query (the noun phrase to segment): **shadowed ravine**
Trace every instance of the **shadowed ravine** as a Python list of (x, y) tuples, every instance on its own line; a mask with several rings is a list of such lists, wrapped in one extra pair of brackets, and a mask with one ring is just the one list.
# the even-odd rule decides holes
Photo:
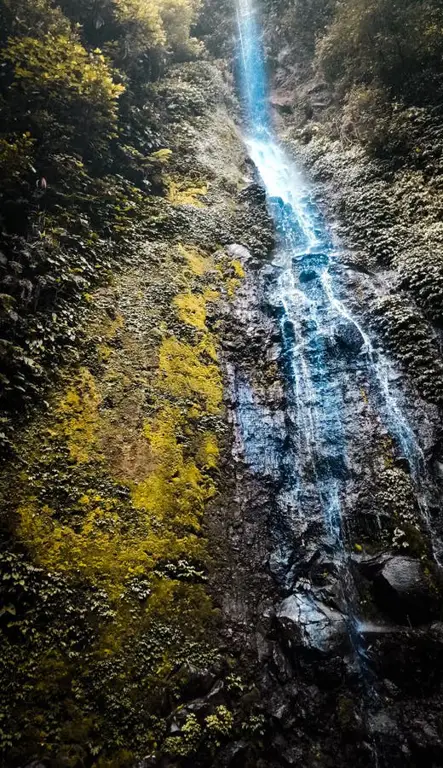
[[(284, 597), (277, 611), (278, 620), (288, 623), (305, 638), (301, 643), (325, 653), (337, 651), (348, 658), (348, 667), (361, 685), (363, 717), (366, 707), (377, 707), (377, 672), (368, 645), (372, 632), (381, 634), (388, 626), (375, 628), (361, 615), (354, 575), (355, 541), (351, 539), (353, 506), (350, 500), (358, 475), (355, 457), (360, 457), (360, 468), (369, 464), (371, 424), (391, 443), (395, 458), (405, 469), (414, 490), (421, 530), (428, 536), (434, 559), (438, 564), (442, 548), (429, 513), (428, 482), (423, 441), (398, 375), (371, 333), (365, 329), (364, 312), (350, 291), (340, 251), (313, 198), (313, 193), (274, 136), (267, 100), (266, 76), (256, 12), (249, 0), (238, 0), (238, 21), (241, 44), (240, 80), (246, 118), (246, 146), (266, 192), (268, 207), (277, 235), (277, 245), (270, 265), (263, 271), (264, 291), (267, 311), (279, 324), (281, 349), (280, 365), (284, 388), (284, 426), (274, 423), (244, 372), (236, 371), (236, 389), (238, 440), (247, 463), (256, 475), (272, 476), (276, 482), (276, 525), (270, 524), (273, 547), (269, 565)], [(303, 563), (316, 561), (323, 561), (328, 583), (324, 589), (316, 588), (303, 571)], [(361, 397), (368, 406), (362, 418), (357, 401)], [(377, 761), (376, 738), (373, 742), (372, 761)], [(368, 284), (370, 276), (360, 278)]]

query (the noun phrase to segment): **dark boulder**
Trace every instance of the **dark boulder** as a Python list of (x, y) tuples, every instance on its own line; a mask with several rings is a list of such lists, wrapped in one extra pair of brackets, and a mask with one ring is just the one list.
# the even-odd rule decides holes
[(240, 192), (238, 196), (239, 200), (243, 202), (253, 203), (254, 205), (266, 207), (266, 192), (264, 188), (261, 184), (255, 183), (251, 183)]
[(218, 754), (213, 764), (213, 768), (243, 768), (243, 766), (247, 765), (247, 755), (250, 748), (246, 740), (242, 740), (230, 744), (223, 749), (220, 754)]
[(312, 281), (318, 279), (319, 275), (318, 274), (315, 270), (311, 269), (306, 269), (302, 270), (299, 276), (299, 280), (301, 284), (304, 284)]
[(438, 717), (434, 717), (435, 723), (432, 722), (432, 715), (430, 714), (428, 719), (416, 718), (411, 724), (411, 735), (410, 739), (413, 752), (420, 753), (435, 760), (439, 760), (440, 766), (443, 755), (443, 741), (441, 735), (441, 726), (438, 721)]
[(381, 608), (398, 621), (409, 622), (416, 624), (432, 620), (436, 616), (437, 600), (438, 596), (433, 574), (421, 561), (405, 556), (395, 556), (385, 561), (374, 582), (374, 591), (376, 599)]
[(315, 599), (312, 595), (305, 593), (298, 593), (290, 596), (282, 602), (276, 614), (276, 619), (278, 628), (288, 649), (295, 652), (300, 648), (325, 654), (334, 654), (347, 643), (348, 635), (345, 618), (342, 613)]
[(213, 669), (206, 667), (200, 667), (187, 660), (180, 668), (176, 676), (177, 682), (182, 687), (184, 698), (194, 698), (206, 695), (212, 688), (216, 680), (216, 675)]
[(346, 356), (353, 357), (359, 354), (364, 344), (364, 339), (360, 331), (356, 325), (350, 321), (342, 320), (336, 327), (334, 331), (334, 336), (338, 350), (343, 352)]

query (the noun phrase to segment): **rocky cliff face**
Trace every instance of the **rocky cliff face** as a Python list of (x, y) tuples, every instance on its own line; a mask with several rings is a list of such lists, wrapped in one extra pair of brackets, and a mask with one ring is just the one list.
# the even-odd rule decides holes
[[(305, 477), (301, 513), (295, 514), (293, 477), (302, 477), (307, 448), (294, 415), (290, 368), (293, 343), (313, 344), (307, 326), (294, 340), (284, 334), (279, 306), (271, 299), (282, 268), (277, 259), (260, 267), (249, 254), (245, 262), (246, 276), (234, 308), (246, 345), (224, 351), (228, 363), (238, 480), (237, 501), (243, 511), (232, 524), (235, 535), (226, 585), (235, 584), (235, 599), (224, 590), (225, 621), (233, 625), (233, 637), (256, 653), (256, 684), (268, 726), (268, 746), (250, 765), (374, 765), (438, 765), (441, 758), (440, 708), (441, 704), (441, 579), (439, 566), (441, 533), (440, 414), (433, 396), (428, 397), (397, 362), (374, 396), (374, 377), (380, 375), (379, 356), (387, 348), (398, 362), (379, 327), (377, 309), (393, 296), (402, 311), (420, 317), (406, 295), (393, 293), (387, 275), (354, 257), (351, 248), (342, 251), (334, 268), (340, 299), (374, 342), (371, 360), (365, 362), (364, 340), (353, 323), (340, 319), (327, 341), (326, 356), (333, 386), (345, 393), (337, 413), (333, 406), (331, 431), (339, 417), (347, 448), (344, 463), (333, 462), (333, 475), (346, 490), (341, 496), (343, 548), (340, 553), (327, 530), (317, 499), (319, 476)], [(401, 434), (406, 422), (418, 437), (417, 468), (408, 451), (408, 435)], [(404, 340), (420, 359), (412, 324), (404, 333)], [(261, 585), (245, 574), (245, 563), (257, 573), (262, 569), (268, 574)], [(247, 744), (238, 743), (238, 753), (244, 756), (235, 765), (247, 764)], [(329, 198), (317, 180), (320, 204)], [(391, 406), (387, 392), (401, 405), (401, 413)], [(435, 336), (428, 330), (439, 361)]]
[[(273, 258), (244, 283), (237, 305), (245, 328), (259, 328), (260, 344), (251, 343), (249, 352), (230, 364), (237, 452), (242, 462), (242, 488), (249, 519), (248, 486), (243, 477), (244, 469), (253, 489), (261, 487), (253, 515), (256, 532), (261, 526), (268, 539), (266, 567), (272, 577), (256, 616), (257, 657), (261, 660), (257, 683), (270, 727), (271, 749), (261, 755), (262, 764), (345, 765), (438, 765), (441, 761), (441, 622), (441, 433), (440, 374), (442, 361), (439, 308), (441, 272), (439, 152), (434, 143), (439, 131), (436, 113), (415, 117), (416, 158), (393, 162), (371, 160), (361, 147), (336, 137), (331, 114), (331, 94), (323, 83), (297, 79), (286, 54), (285, 67), (277, 68), (274, 101), (280, 134), (310, 184), (311, 202), (333, 226), (330, 236), (336, 250), (332, 275), (336, 288), (335, 300), (346, 309), (345, 316), (329, 325), (319, 353), (317, 329), (308, 326), (309, 317), (295, 306), (299, 332), (285, 322), (274, 292), (282, 273), (281, 259)], [(331, 474), (345, 484), (341, 499), (345, 556), (338, 557), (314, 498), (321, 474), (305, 480), (300, 516), (293, 516), (294, 471), (300, 477), (309, 445), (300, 442), (300, 426), (294, 417), (291, 363), (295, 346), (307, 346), (308, 356), (322, 355), (321, 389), (330, 413), (329, 432), (340, 426), (347, 448), (344, 465), (335, 464)], [(249, 539), (243, 558), (253, 557), (254, 528), (247, 521), (242, 531)], [(319, 291), (303, 287), (297, 298), (322, 301)], [(315, 285), (317, 264), (300, 277), (301, 283)], [(337, 406), (327, 396), (332, 386), (345, 394)], [(369, 360), (363, 361), (369, 344), (372, 349)]]
[[(438, 764), (440, 759), (441, 655), (440, 514), (441, 482), (438, 459), (440, 427), (438, 407), (424, 397), (401, 369), (390, 370), (388, 385), (422, 446), (418, 480), (401, 437), (383, 410), (383, 392), (374, 398), (372, 365), (383, 348), (381, 335), (369, 367), (364, 362), (363, 340), (351, 323), (339, 322), (326, 350), (335, 386), (346, 392), (339, 414), (347, 445), (346, 466), (336, 466), (335, 473), (345, 484), (346, 496), (341, 498), (345, 555), (337, 553), (315, 500), (318, 477), (307, 481), (301, 515), (294, 516), (292, 494), (294, 473), (301, 472), (305, 457), (300, 454), (300, 438), (292, 411), (287, 338), (283, 334), (279, 311), (271, 297), (281, 266), (272, 262), (261, 266), (249, 255), (245, 261), (246, 275), (234, 308), (243, 341), (223, 353), (228, 364), (237, 482), (237, 503), (242, 511), (228, 532), (229, 564), (223, 591), (225, 625), (232, 626), (232, 638), (255, 659), (257, 699), (268, 726), (266, 748), (255, 758), (244, 741), (236, 744), (237, 764), (262, 765), (370, 765)], [(371, 323), (371, 306), (390, 293), (385, 276), (377, 278), (368, 267), (353, 263), (347, 251), (334, 268), (340, 281), (340, 296), (353, 316), (368, 327), (371, 338), (377, 338), (378, 325)], [(228, 747), (224, 764), (230, 764), (233, 747)], [(261, 583), (250, 573), (264, 571)]]

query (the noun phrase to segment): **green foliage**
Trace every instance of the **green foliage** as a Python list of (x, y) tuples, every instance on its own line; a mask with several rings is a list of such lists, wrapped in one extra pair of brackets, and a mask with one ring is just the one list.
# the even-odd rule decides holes
[[(118, 471), (103, 448), (122, 436), (122, 422), (105, 403), (100, 384), (118, 344), (101, 328), (93, 342), (81, 324), (85, 314), (100, 306), (111, 275), (117, 284), (120, 265), (131, 262), (140, 243), (164, 230), (173, 237), (171, 222), (184, 203), (194, 205), (208, 189), (180, 150), (192, 132), (184, 122), (198, 118), (200, 126), (219, 97), (206, 63), (188, 61), (202, 52), (190, 32), (199, 3), (189, 0), (0, 0), (0, 370), (0, 441), (12, 454), (0, 477), (2, 519), (0, 568), (5, 599), (0, 616), (0, 682), (3, 692), (0, 737), (6, 765), (21, 766), (38, 760), (56, 766), (132, 767), (141, 757), (158, 752), (168, 735), (170, 713), (180, 708), (189, 662), (211, 671), (216, 655), (208, 646), (216, 616), (206, 589), (208, 557), (202, 522), (204, 507), (216, 495), (221, 389), (214, 332), (207, 327), (207, 307), (225, 278), (212, 265), (210, 254), (190, 245), (176, 257), (186, 276), (161, 283), (151, 297), (147, 328), (163, 329), (164, 317), (157, 323), (160, 304), (170, 295), (168, 328), (163, 337), (151, 335), (148, 348), (124, 350), (125, 367), (110, 370), (107, 392), (145, 392), (139, 433), (127, 447), (129, 461)], [(183, 740), (189, 752), (201, 746), (212, 755), (232, 731), (233, 714), (221, 705), (183, 723)], [(48, 400), (26, 432), (19, 428), (21, 416), (33, 410), (57, 375), (62, 395)], [(128, 382), (127, 360), (136, 355), (137, 375)], [(152, 82), (166, 70), (166, 62), (187, 59), (182, 68), (171, 66), (159, 83)], [(144, 291), (163, 266), (154, 260)], [(236, 280), (242, 278), (238, 265), (230, 267)], [(141, 461), (131, 462), (132, 448)]]
[[(12, 88), (17, 89), (22, 106), (32, 111), (43, 110), (51, 115), (53, 119), (65, 123), (74, 146), (80, 142), (101, 140), (112, 137), (117, 117), (117, 98), (124, 90), (123, 86), (114, 82), (110, 69), (101, 53), (97, 51), (88, 53), (80, 43), (70, 36), (56, 36), (50, 33), (39, 39), (28, 37), (10, 37), (1, 57), (13, 67)], [(51, 136), (53, 131), (49, 125)]]
[(297, 55), (300, 61), (310, 61), (314, 55), (316, 42), (324, 32), (327, 25), (331, 20), (338, 0), (295, 0), (289, 4), (286, 0), (267, 0), (266, 7), (268, 17), (267, 24), (268, 35), (280, 52), (282, 45), (282, 39), (289, 46), (297, 51)]
[[(145, 226), (153, 205), (149, 193), (164, 195), (168, 188), (162, 177), (171, 153), (163, 137), (169, 105), (163, 102), (163, 93), (149, 82), (163, 68), (169, 54), (188, 57), (199, 51), (190, 37), (190, 27), (198, 9), (197, 0), (62, 0), (57, 6), (48, 0), (0, 0), (0, 295), (0, 408), (0, 444), (11, 447), (13, 414), (22, 413), (37, 400), (54, 369), (54, 360), (61, 364), (75, 356), (78, 339), (77, 326), (86, 297), (136, 246), (136, 228)], [(179, 117), (194, 108), (189, 97), (199, 91), (186, 82), (187, 93), (180, 98)], [(206, 107), (204, 95), (196, 107), (202, 112)]]
[(67, 16), (81, 25), (83, 35), (90, 45), (105, 46), (115, 58), (119, 66), (127, 70), (133, 66), (137, 58), (144, 55), (149, 51), (151, 56), (161, 58), (164, 51), (169, 50), (178, 55), (188, 52), (198, 52), (197, 42), (190, 37), (190, 30), (199, 9), (199, 0), (100, 0), (92, 5), (88, 0), (60, 0), (60, 6)]
[(421, 133), (428, 117), (425, 108), (410, 107), (399, 101), (391, 101), (388, 94), (383, 87), (354, 85), (344, 100), (341, 137), (344, 144), (360, 141), (373, 156), (395, 163), (400, 158), (407, 159), (412, 168), (421, 162)]
[(196, 32), (199, 38), (203, 40), (212, 54), (218, 57), (231, 57), (235, 54), (236, 42), (235, 38), (237, 29), (236, 25), (235, 4), (230, 0), (202, 0), (202, 6), (196, 27)]
[(166, 739), (163, 746), (163, 750), (165, 753), (175, 757), (186, 757), (193, 754), (197, 751), (201, 737), (202, 732), (202, 728), (195, 715), (191, 713), (187, 717), (185, 722), (182, 727), (180, 736), (171, 736)]
[[(150, 381), (152, 412), (138, 438), (147, 462), (137, 483), (123, 473), (115, 480), (100, 446), (121, 437), (122, 420), (107, 422), (101, 412), (100, 383), (87, 368), (80, 368), (46, 414), (37, 420), (22, 439), (21, 455), (15, 466), (14, 493), (9, 496), (10, 475), (7, 470), (2, 478), (3, 510), (15, 536), (0, 562), (4, 584), (5, 609), (0, 617), (4, 630), (0, 681), (7, 680), (4, 726), (0, 736), (11, 766), (36, 756), (57, 765), (91, 763), (98, 759), (100, 765), (133, 765), (135, 757), (156, 749), (166, 736), (165, 714), (178, 703), (182, 694), (182, 665), (186, 662), (210, 665), (214, 654), (207, 651), (202, 637), (212, 626), (214, 615), (205, 587), (206, 552), (200, 524), (204, 505), (215, 493), (214, 473), (218, 456), (217, 438), (208, 428), (208, 413), (200, 411), (198, 386), (202, 386), (201, 401), (218, 409), (220, 383), (215, 376), (210, 389), (208, 383), (216, 363), (198, 359), (197, 348), (191, 403), (177, 385), (185, 360), (174, 359)], [(187, 300), (200, 281), (207, 286), (208, 275), (191, 272), (180, 252), (177, 269), (182, 268)], [(192, 718), (184, 728), (182, 741), (170, 744), (178, 756), (199, 747)], [(125, 325), (118, 315), (97, 328), (100, 338), (110, 343)], [(199, 318), (195, 343), (215, 344), (212, 335)], [(100, 369), (113, 373), (112, 346)], [(182, 302), (170, 302), (170, 320), (175, 323)], [(115, 353), (128, 357), (127, 350), (115, 344)], [(219, 280), (218, 271), (212, 270), (213, 279)], [(135, 357), (135, 377), (140, 374)]]
[(256, 738), (260, 739), (265, 736), (267, 728), (267, 724), (266, 719), (264, 715), (260, 713), (261, 714), (251, 714), (242, 724), (242, 730), (244, 734), (250, 737)]
[(60, 35), (69, 35), (71, 31), (71, 26), (68, 20), (64, 16), (59, 8), (54, 6), (49, 0), (2, 0), (0, 18), (0, 39), (4, 45), (8, 37), (19, 35), (27, 36), (31, 32), (33, 36), (39, 39), (47, 34)]
[[(99, 343), (97, 351), (88, 336), (88, 366), (71, 368), (62, 391), (22, 437), (19, 457), (0, 479), (3, 512), (9, 528), (2, 567), (7, 579), (13, 557), (14, 588), (5, 592), (5, 610), (0, 619), (10, 634), (2, 647), (4, 665), (0, 669), (0, 684), (7, 680), (3, 745), (9, 765), (17, 765), (38, 758), (55, 764), (133, 765), (137, 758), (157, 750), (167, 736), (167, 715), (178, 706), (189, 678), (183, 670), (186, 661), (209, 669), (215, 656), (206, 646), (216, 617), (206, 590), (207, 552), (201, 523), (204, 506), (216, 493), (221, 385), (215, 354), (216, 336), (207, 324), (208, 304), (218, 299), (217, 288), (225, 282), (210, 254), (190, 245), (165, 247), (161, 264), (143, 271), (144, 328), (156, 327), (156, 335), (147, 335), (148, 351), (159, 368), (145, 370), (146, 350), (121, 313), (96, 315), (87, 254), (64, 253), (63, 218), (47, 232), (48, 252), (58, 274), (68, 277), (75, 257), (73, 278), (81, 279), (96, 328), (90, 331)], [(148, 402), (134, 446), (125, 442), (125, 410), (104, 405), (103, 396), (111, 383), (116, 402), (127, 403), (127, 392), (147, 388)], [(109, 444), (124, 445), (142, 458), (134, 478), (132, 462), (110, 467)], [(111, 223), (116, 208), (130, 208), (141, 214), (144, 199), (125, 200), (122, 189), (112, 194), (106, 216)], [(81, 185), (92, 183), (80, 161), (69, 166)], [(170, 151), (149, 154), (149, 162), (173, 161)], [(67, 600), (51, 602), (47, 595), (56, 583)], [(117, 226), (135, 228), (125, 213)], [(44, 337), (46, 325), (34, 338), (36, 345)], [(5, 311), (13, 311), (14, 303), (4, 299)], [(66, 312), (73, 299), (66, 293)], [(87, 237), (80, 226), (78, 238)], [(214, 750), (218, 739), (209, 741)]]
[(34, 141), (28, 131), (20, 136), (13, 137), (9, 140), (5, 138), (0, 138), (0, 178), (3, 183), (7, 183), (11, 180), (19, 179), (32, 170), (33, 152)]
[(234, 715), (225, 705), (219, 705), (200, 722), (194, 712), (187, 715), (178, 735), (167, 737), (162, 745), (161, 752), (169, 756), (177, 758), (194, 756), (201, 752), (209, 757), (214, 755), (220, 746), (232, 735), (234, 726)]
[(443, 92), (443, 76), (441, 65), (443, 54), (443, 7), (440, 0), (316, 0), (265, 0), (265, 30), (271, 58), (277, 67), (277, 84), (285, 84), (283, 72), (293, 72), (303, 86), (295, 90), (294, 107), (299, 119), (315, 120), (315, 124), (305, 130), (304, 138), (308, 140), (319, 133), (319, 121), (328, 122), (328, 131), (341, 140), (344, 148), (353, 142), (362, 143), (371, 154), (398, 167), (406, 158), (413, 167), (420, 167), (420, 136), (424, 125), (430, 122), (433, 114), (429, 108), (438, 110)]
[(375, 154), (392, 153), (394, 142), (398, 148), (408, 138), (404, 135), (404, 131), (394, 130), (392, 122), (394, 110), (384, 90), (379, 87), (359, 85), (353, 87), (347, 95), (343, 110), (342, 133), (341, 137), (344, 143), (357, 140), (363, 143)]
[(418, 88), (431, 94), (432, 84), (426, 85), (427, 73), (439, 74), (441, 57), (443, 52), (443, 9), (439, 0), (424, 0), (418, 3), (414, 0), (343, 0), (337, 7), (336, 15), (327, 33), (320, 42), (318, 48), (319, 60), (326, 76), (331, 79), (344, 78), (348, 82), (358, 82), (368, 84), (378, 81), (394, 92), (410, 93), (416, 92)]
[(223, 705), (219, 705), (215, 710), (213, 714), (209, 715), (205, 718), (205, 722), (207, 738), (217, 747), (221, 744), (223, 740), (229, 737), (233, 729), (234, 719), (232, 712)]

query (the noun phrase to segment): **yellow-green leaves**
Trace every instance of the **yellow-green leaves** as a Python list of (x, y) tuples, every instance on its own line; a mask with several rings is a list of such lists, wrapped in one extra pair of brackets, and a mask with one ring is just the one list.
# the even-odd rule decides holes
[(181, 47), (186, 46), (189, 41), (189, 30), (195, 18), (200, 5), (200, 0), (159, 0), (160, 13), (167, 40), (170, 46), (175, 47)]
[(189, 38), (189, 32), (199, 6), (199, 0), (114, 0), (116, 15), (121, 22), (132, 25), (132, 33), (136, 32), (139, 42), (148, 47), (173, 47), (185, 45)]
[(55, 36), (49, 33), (42, 39), (30, 37), (10, 38), (3, 54), (3, 59), (13, 64), (15, 75), (14, 85), (48, 90), (53, 87), (61, 87), (67, 90), (64, 95), (67, 99), (77, 96), (90, 100), (98, 98), (108, 103), (111, 111), (115, 101), (124, 90), (123, 86), (114, 82), (112, 75), (103, 55), (97, 52), (88, 53), (82, 45), (70, 36), (64, 35)]
[(112, 71), (102, 53), (89, 53), (73, 36), (48, 33), (41, 39), (30, 37), (13, 37), (9, 39), (1, 58), (12, 65), (14, 78), (13, 87), (22, 91), (29, 100), (30, 108), (34, 105), (65, 113), (74, 106), (78, 111), (72, 118), (82, 120), (85, 129), (110, 134), (114, 127), (117, 115), (117, 100), (125, 88), (114, 81)]
[(156, 0), (114, 0), (117, 18), (122, 22), (132, 24), (132, 31), (137, 33), (140, 42), (149, 47), (164, 46), (166, 43), (166, 36), (160, 13), (160, 3)]
[(4, 177), (9, 179), (19, 177), (32, 168), (32, 161), (34, 141), (29, 133), (26, 133), (9, 139), (0, 138), (0, 178)]
[(157, 151), (151, 154), (148, 158), (149, 161), (157, 163), (164, 165), (168, 163), (170, 159), (172, 154), (172, 149), (165, 148)]

